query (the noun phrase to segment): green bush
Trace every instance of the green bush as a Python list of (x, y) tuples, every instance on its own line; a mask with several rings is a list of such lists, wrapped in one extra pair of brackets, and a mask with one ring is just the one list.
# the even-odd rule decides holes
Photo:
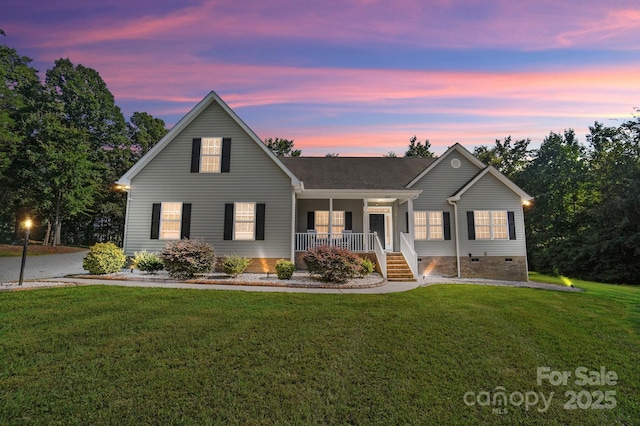
[(148, 273), (154, 273), (163, 269), (164, 267), (163, 261), (157, 253), (148, 252), (144, 249), (143, 251), (134, 253), (134, 257), (132, 260), (132, 267)]
[(122, 249), (110, 242), (107, 243), (97, 243), (91, 247), (88, 254), (83, 259), (83, 268), (93, 274), (99, 275), (112, 273), (120, 271), (126, 265), (126, 257)]
[(295, 264), (289, 260), (281, 259), (276, 262), (275, 267), (278, 279), (285, 280), (290, 280), (295, 270)]
[(349, 250), (337, 247), (331, 247), (324, 245), (307, 251), (304, 256), (303, 259), (307, 268), (311, 274), (318, 275), (321, 281), (337, 283), (344, 283), (358, 274), (361, 268), (359, 258)]
[(233, 255), (225, 255), (225, 259), (221, 262), (225, 273), (233, 277), (234, 278), (243, 273), (252, 261), (250, 258), (241, 257), (235, 254)]
[(212, 246), (199, 239), (185, 239), (168, 242), (160, 255), (165, 267), (171, 277), (183, 279), (186, 278), (192, 278), (199, 273), (206, 273), (212, 271), (215, 264), (215, 251)]
[(372, 273), (375, 269), (375, 264), (370, 260), (366, 258), (362, 258), (360, 262), (360, 275), (364, 277)]

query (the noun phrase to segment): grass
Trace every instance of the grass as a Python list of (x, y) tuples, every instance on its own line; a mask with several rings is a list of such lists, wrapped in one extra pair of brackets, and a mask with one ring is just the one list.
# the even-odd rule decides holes
[[(587, 283), (582, 294), (529, 289), (465, 285), (435, 285), (404, 293), (381, 295), (328, 295), (129, 288), (98, 286), (0, 293), (0, 424), (365, 424), (637, 424), (640, 414), (640, 369), (637, 356), (640, 351), (640, 288)], [(491, 406), (467, 406), (463, 399), (466, 392), (492, 392), (499, 385), (512, 392), (555, 392), (549, 410), (541, 413), (534, 407), (507, 405), (507, 414), (496, 414)], [(536, 385), (536, 368), (545, 366), (557, 371), (572, 371), (581, 366), (598, 371), (602, 365), (620, 377), (615, 386), (576, 386), (572, 375), (567, 386)], [(568, 391), (615, 391), (615, 409), (564, 409)]]
[[(87, 250), (79, 247), (59, 246), (53, 247), (33, 244), (29, 244), (27, 250), (27, 255), (40, 255), (57, 254), (70, 253), (85, 250)], [(15, 257), (22, 256), (23, 246), (21, 245), (0, 244), (0, 257)]]

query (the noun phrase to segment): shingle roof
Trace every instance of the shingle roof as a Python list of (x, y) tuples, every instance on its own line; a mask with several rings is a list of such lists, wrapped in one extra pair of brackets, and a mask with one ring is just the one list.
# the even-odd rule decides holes
[(406, 185), (410, 182), (436, 159), (430, 158), (402, 157), (398, 158), (376, 157), (279, 157), (282, 162), (299, 180), (303, 181), (305, 188), (310, 189), (406, 189)]

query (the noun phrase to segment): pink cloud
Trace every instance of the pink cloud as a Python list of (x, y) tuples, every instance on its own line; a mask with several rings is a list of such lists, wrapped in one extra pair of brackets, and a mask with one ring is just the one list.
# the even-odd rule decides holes
[[(328, 0), (321, 3), (305, 3), (304, 8), (297, 2), (283, 0), (270, 2), (251, 0), (240, 3), (229, 1), (206, 2), (168, 13), (150, 9), (148, 13), (132, 11), (130, 18), (106, 17), (87, 22), (80, 26), (67, 26), (64, 21), (49, 26), (47, 36), (32, 40), (42, 48), (76, 47), (109, 42), (154, 40), (160, 42), (187, 43), (195, 49), (226, 40), (244, 40), (285, 39), (354, 44), (396, 43), (426, 48), (456, 48), (507, 47), (519, 49), (536, 49), (571, 46), (629, 48), (629, 42), (640, 37), (640, 9), (634, 0), (619, 1), (615, 6), (595, 0), (585, 0), (578, 6), (573, 2), (560, 2), (548, 0), (514, 2), (503, 0), (480, 2), (474, 0), (426, 2), (418, 0), (390, 1)], [(9, 26), (12, 31), (28, 34), (38, 34), (42, 29), (28, 23), (15, 23)], [(190, 49), (182, 44), (181, 49)]]

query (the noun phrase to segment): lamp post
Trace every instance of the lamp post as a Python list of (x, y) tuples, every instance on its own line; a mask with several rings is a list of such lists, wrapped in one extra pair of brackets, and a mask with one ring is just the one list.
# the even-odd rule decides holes
[(28, 242), (30, 233), (30, 229), (32, 225), (31, 219), (26, 219), (23, 225), (26, 230), (25, 235), (22, 257), (20, 273), (19, 282), (19, 286), (22, 286), (23, 282), (24, 272), (26, 261)]

